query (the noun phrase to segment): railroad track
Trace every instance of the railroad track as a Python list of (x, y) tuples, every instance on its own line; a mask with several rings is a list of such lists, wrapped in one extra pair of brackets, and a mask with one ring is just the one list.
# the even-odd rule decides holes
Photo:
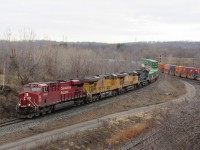
[(21, 122), (26, 121), (22, 119), (13, 119), (8, 121), (2, 122), (0, 122), (0, 128), (6, 126), (7, 126)]
[(154, 143), (159, 141), (161, 139), (161, 135), (159, 135), (159, 131), (160, 132), (158, 129), (157, 131), (155, 131), (149, 135), (140, 139), (137, 141), (133, 141), (126, 144), (119, 148), (118, 150), (143, 150), (148, 147), (150, 149), (151, 147), (151, 145), (152, 147)]
[[(200, 85), (200, 81), (198, 80), (190, 79), (176, 76), (168, 75), (170, 76), (175, 78), (181, 80), (188, 82), (189, 82), (194, 85), (195, 84), (196, 85)], [(169, 74), (165, 74), (167, 75)]]
[(188, 82), (189, 82), (193, 85), (200, 85), (200, 81), (196, 80), (187, 79), (185, 78), (181, 78), (181, 80)]

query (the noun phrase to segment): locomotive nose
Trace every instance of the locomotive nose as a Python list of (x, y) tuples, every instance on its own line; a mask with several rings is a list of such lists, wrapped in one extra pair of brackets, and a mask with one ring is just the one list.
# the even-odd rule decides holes
[(19, 106), (23, 107), (27, 107), (28, 105), (28, 107), (32, 106), (33, 101), (32, 103), (32, 101), (34, 96), (34, 94), (30, 93), (26, 93), (28, 92), (24, 93), (20, 94), (19, 98), (20, 96)]

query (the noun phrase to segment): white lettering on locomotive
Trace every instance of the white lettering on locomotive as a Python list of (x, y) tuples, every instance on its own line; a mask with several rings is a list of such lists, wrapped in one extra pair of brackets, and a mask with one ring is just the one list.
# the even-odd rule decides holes
[(31, 97), (27, 97), (26, 96), (27, 100), (31, 100)]
[(69, 92), (67, 91), (61, 91), (61, 94), (67, 94)]
[(24, 101), (27, 100), (31, 100), (31, 97), (24, 97), (23, 101), (24, 99)]
[(49, 93), (44, 93), (43, 96), (47, 96), (48, 94)]
[(71, 89), (71, 86), (66, 86), (68, 87), (61, 87), (61, 90), (66, 90)]

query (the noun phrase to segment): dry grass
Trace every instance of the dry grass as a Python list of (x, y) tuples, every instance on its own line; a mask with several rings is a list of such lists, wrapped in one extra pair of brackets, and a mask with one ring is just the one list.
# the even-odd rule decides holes
[(106, 140), (106, 142), (107, 142), (109, 146), (114, 146), (124, 142), (128, 140), (136, 137), (142, 133), (142, 132), (150, 127), (148, 122), (144, 121), (144, 122), (139, 123), (133, 126), (123, 130), (119, 132), (114, 135), (109, 139)]
[[(95, 149), (102, 150), (108, 148), (114, 149), (116, 148), (125, 142), (126, 142), (138, 136), (144, 132), (151, 128), (150, 120), (148, 118), (148, 120), (134, 116), (130, 116), (128, 117), (106, 121), (101, 122), (101, 125), (97, 128), (87, 130), (80, 132), (75, 133), (71, 135), (64, 137), (61, 138), (55, 141), (52, 141), (45, 144), (39, 144), (40, 146), (36, 149), (41, 150), (45, 150), (64, 149), (70, 149), (79, 150), (77, 149), (86, 150), (91, 150)], [(119, 141), (121, 142), (116, 142)]]

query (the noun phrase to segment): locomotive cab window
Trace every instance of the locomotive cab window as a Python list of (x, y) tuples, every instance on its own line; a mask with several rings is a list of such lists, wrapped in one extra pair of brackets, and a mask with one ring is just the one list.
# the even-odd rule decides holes
[(46, 87), (44, 87), (43, 90), (43, 92), (48, 92), (48, 88)]
[(24, 92), (30, 92), (31, 90), (31, 88), (29, 87), (24, 87)]
[(39, 87), (33, 87), (32, 90), (34, 92), (40, 92), (41, 90), (41, 88)]

